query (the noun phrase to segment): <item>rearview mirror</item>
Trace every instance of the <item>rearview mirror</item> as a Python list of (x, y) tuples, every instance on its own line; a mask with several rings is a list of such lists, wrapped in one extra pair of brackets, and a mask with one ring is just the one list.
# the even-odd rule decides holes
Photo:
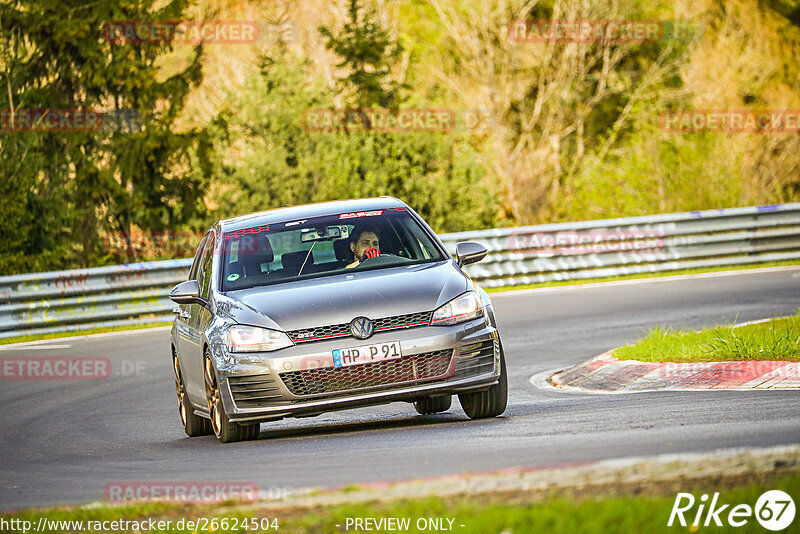
[(173, 287), (168, 296), (170, 299), (179, 304), (187, 304), (200, 303), (202, 300), (200, 296), (200, 288), (198, 282), (195, 280), (187, 280), (189, 281), (182, 282)]
[(468, 264), (475, 263), (481, 260), (487, 255), (488, 251), (486, 247), (476, 242), (459, 242), (456, 247), (456, 252), (457, 262), (460, 267)]
[(332, 226), (312, 228), (305, 228), (301, 230), (301, 242), (305, 243), (306, 242), (339, 239), (348, 237), (348, 230), (347, 226), (340, 226)]

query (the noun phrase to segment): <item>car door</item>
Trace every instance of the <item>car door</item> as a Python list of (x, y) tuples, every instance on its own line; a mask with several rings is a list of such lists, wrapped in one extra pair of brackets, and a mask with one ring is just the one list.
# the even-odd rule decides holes
[[(206, 401), (204, 381), (203, 356), (203, 335), (204, 329), (203, 324), (208, 325), (210, 313), (206, 306), (202, 304), (195, 303), (188, 306), (189, 316), (187, 323), (188, 334), (186, 341), (186, 349), (182, 363), (186, 372), (186, 390), (189, 397), (196, 404), (205, 405)], [(204, 239), (204, 244), (197, 270), (196, 279), (200, 287), (200, 296), (208, 300), (209, 295), (215, 240), (213, 231), (209, 231)]]
[[(177, 324), (177, 351), (180, 361), (184, 382), (187, 382), (186, 370), (186, 366), (193, 344), (192, 340), (191, 315), (191, 304), (179, 304), (175, 310), (177, 314), (176, 318)], [(204, 235), (198, 247), (194, 259), (190, 268), (187, 280), (193, 280), (197, 281), (197, 276), (208, 235)]]

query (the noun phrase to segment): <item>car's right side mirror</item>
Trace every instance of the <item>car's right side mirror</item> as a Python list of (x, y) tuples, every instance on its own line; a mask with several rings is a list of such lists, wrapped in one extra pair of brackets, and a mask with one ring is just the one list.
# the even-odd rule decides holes
[(168, 296), (173, 301), (179, 304), (191, 304), (201, 302), (199, 283), (195, 280), (189, 280), (180, 283), (173, 287)]
[(459, 242), (456, 247), (456, 253), (457, 263), (459, 267), (480, 261), (487, 255), (487, 248), (479, 243), (473, 242)]

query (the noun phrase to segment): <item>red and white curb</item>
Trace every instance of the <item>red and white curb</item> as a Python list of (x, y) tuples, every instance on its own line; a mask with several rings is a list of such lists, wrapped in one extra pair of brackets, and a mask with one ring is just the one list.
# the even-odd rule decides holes
[(731, 389), (735, 390), (800, 389), (800, 362), (778, 361), (751, 361), (684, 363), (656, 362), (643, 362), (632, 360), (619, 360), (607, 352), (576, 366), (553, 374), (549, 379), (550, 384), (557, 388), (567, 390), (615, 393), (668, 390), (708, 390)]

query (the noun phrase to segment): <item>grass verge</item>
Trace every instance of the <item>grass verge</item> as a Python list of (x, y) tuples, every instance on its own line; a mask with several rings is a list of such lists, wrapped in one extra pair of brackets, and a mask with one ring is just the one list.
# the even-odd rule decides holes
[[(50, 521), (84, 521), (81, 532), (93, 532), (86, 521), (143, 520), (154, 518), (171, 521), (170, 528), (149, 531), (154, 532), (275, 532), (275, 528), (231, 529), (232, 522), (255, 518), (260, 526), (265, 517), (271, 525), (278, 524), (277, 532), (302, 534), (347, 532), (346, 526), (350, 518), (350, 531), (354, 531), (352, 520), (356, 518), (389, 518), (408, 519), (408, 532), (421, 532), (422, 521), (433, 519), (452, 531), (465, 534), (543, 532), (553, 534), (639, 532), (657, 533), (694, 532), (699, 529), (690, 526), (697, 511), (697, 505), (686, 513), (687, 527), (666, 526), (678, 491), (692, 493), (698, 500), (701, 494), (712, 495), (719, 491), (718, 505), (729, 504), (728, 510), (739, 503), (754, 507), (763, 491), (778, 489), (795, 496), (800, 494), (800, 471), (795, 468), (739, 478), (712, 477), (693, 481), (679, 481), (667, 488), (628, 492), (622, 495), (616, 494), (613, 487), (606, 489), (606, 495), (596, 493), (568, 495), (552, 494), (531, 503), (525, 491), (506, 495), (478, 495), (448, 499), (430, 498), (379, 503), (375, 502), (319, 507), (310, 510), (240, 508), (227, 504), (212, 506), (143, 505), (118, 507), (104, 506), (88, 508), (35, 510), (0, 517), (7, 521), (12, 518), (30, 521), (35, 526), (43, 515)], [(742, 528), (710, 527), (714, 532), (761, 532), (765, 531), (752, 515)], [(208, 518), (207, 528), (176, 528), (179, 520)], [(210, 518), (227, 518), (228, 529), (220, 521), (212, 531), (210, 527)], [(129, 532), (133, 529), (120, 529), (115, 532)], [(727, 512), (721, 515), (722, 522), (726, 520)], [(39, 532), (57, 532), (51, 528)]]
[(743, 326), (726, 325), (707, 328), (697, 331), (656, 327), (650, 330), (645, 337), (634, 344), (615, 349), (611, 352), (617, 359), (650, 362), (703, 362), (726, 361), (800, 361), (800, 314), (786, 318), (780, 318)]
[[(575, 498), (553, 497), (539, 503), (505, 504), (495, 497), (490, 505), (477, 499), (446, 500), (435, 498), (390, 504), (370, 504), (355, 506), (340, 506), (293, 521), (287, 525), (286, 531), (294, 533), (343, 533), (347, 518), (384, 517), (411, 518), (409, 532), (424, 532), (416, 523), (421, 518), (436, 518), (452, 519), (452, 531), (460, 533), (521, 533), (544, 532), (551, 534), (573, 534), (578, 532), (586, 534), (621, 533), (670, 533), (688, 531), (678, 526), (668, 527), (667, 524), (675, 498), (675, 494), (655, 496), (648, 495), (602, 498)], [(767, 489), (779, 489), (791, 495), (797, 495), (800, 490), (800, 474), (795, 474), (763, 483), (729, 487), (723, 491), (715, 484), (706, 483), (687, 488), (693, 495), (710, 494), (720, 490), (719, 503), (747, 503), (753, 508), (759, 496)], [(763, 530), (752, 517), (744, 529), (730, 529), (735, 531), (752, 532)], [(687, 517), (689, 523), (694, 520), (695, 507)], [(697, 528), (688, 527), (689, 532), (695, 532)], [(728, 529), (713, 528), (718, 532)], [(508, 499), (515, 500), (511, 494)]]

